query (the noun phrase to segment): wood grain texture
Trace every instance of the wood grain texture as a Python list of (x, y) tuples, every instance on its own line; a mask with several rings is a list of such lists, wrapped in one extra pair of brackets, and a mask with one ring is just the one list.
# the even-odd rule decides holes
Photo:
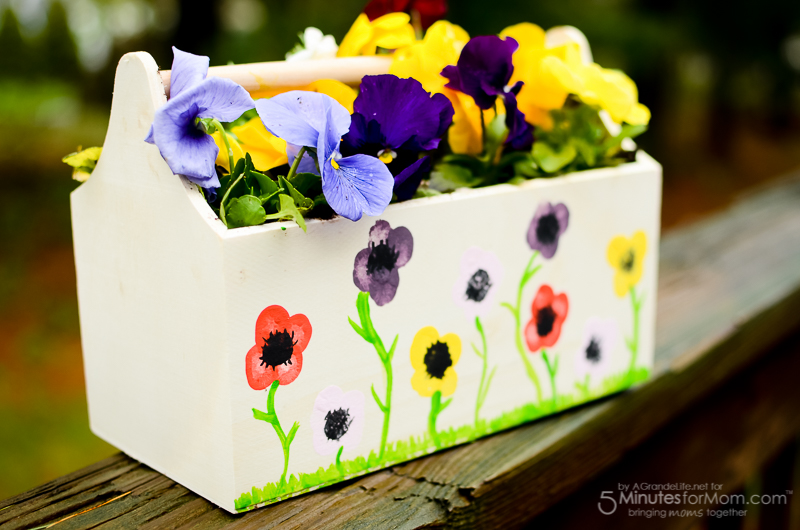
[[(473, 527), (521, 527), (572, 493), (587, 485), (666, 425), (693, 408), (750, 366), (757, 366), (776, 345), (800, 327), (800, 178), (793, 178), (755, 194), (712, 218), (667, 234), (662, 241), (658, 301), (657, 361), (654, 379), (636, 389), (605, 400), (475, 442), (239, 516), (230, 515), (122, 454), (0, 503), (0, 524), (5, 528), (27, 528), (57, 521), (130, 491), (128, 496), (59, 523), (56, 528), (404, 528), (428, 526)], [(786, 388), (767, 379), (754, 382), (763, 391), (786, 392)], [(780, 372), (795, 368), (796, 358), (790, 355)], [(755, 421), (768, 411), (753, 409), (751, 417)]]

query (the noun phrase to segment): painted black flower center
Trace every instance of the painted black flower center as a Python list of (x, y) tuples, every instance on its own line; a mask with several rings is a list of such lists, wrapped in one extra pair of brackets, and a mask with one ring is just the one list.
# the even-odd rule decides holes
[(544, 244), (550, 244), (556, 241), (559, 234), (560, 226), (559, 222), (554, 213), (550, 213), (541, 217), (538, 222), (536, 229), (536, 236), (539, 241)]
[(372, 244), (367, 263), (367, 270), (368, 274), (372, 274), (381, 269), (388, 271), (394, 270), (399, 255), (399, 251), (396, 251), (383, 240), (381, 240), (378, 245)]
[(624, 271), (629, 272), (633, 269), (635, 258), (634, 254), (632, 250), (628, 250), (621, 260), (620, 266)]
[(538, 311), (537, 316), (537, 334), (541, 337), (547, 336), (552, 331), (556, 316), (556, 315), (551, 306), (546, 306)]
[(467, 284), (466, 295), (467, 299), (477, 302), (483, 301), (492, 285), (490, 281), (489, 275), (484, 269), (479, 269), (472, 275)]
[(271, 331), (268, 338), (264, 338), (264, 344), (262, 347), (262, 355), (260, 356), (261, 364), (275, 369), (280, 365), (292, 364), (291, 358), (293, 353), (293, 349), (296, 344), (294, 340), (294, 331), (290, 335), (286, 330), (275, 332)]
[(586, 359), (594, 364), (598, 363), (601, 359), (601, 350), (600, 345), (596, 337), (592, 337), (585, 351)]
[(339, 409), (329, 411), (324, 418), (325, 421), (324, 430), (325, 435), (329, 440), (336, 441), (340, 440), (347, 432), (353, 420), (351, 417), (348, 409), (339, 408)]
[(442, 379), (447, 369), (453, 364), (449, 349), (447, 344), (438, 341), (428, 348), (423, 360), (429, 375), (433, 378)]

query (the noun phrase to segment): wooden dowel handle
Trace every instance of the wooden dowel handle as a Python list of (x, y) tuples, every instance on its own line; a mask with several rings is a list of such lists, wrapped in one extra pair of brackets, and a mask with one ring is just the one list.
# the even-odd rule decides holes
[[(291, 62), (280, 61), (210, 67), (207, 75), (231, 79), (250, 92), (273, 88), (303, 86), (320, 79), (333, 79), (348, 84), (357, 84), (364, 75), (376, 75), (388, 73), (392, 58), (383, 56), (364, 56)], [(160, 72), (165, 89), (168, 97), (171, 75), (171, 71), (165, 70)]]

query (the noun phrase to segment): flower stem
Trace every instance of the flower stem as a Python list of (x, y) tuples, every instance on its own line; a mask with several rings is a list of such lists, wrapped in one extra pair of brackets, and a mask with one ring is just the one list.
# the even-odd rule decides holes
[(287, 173), (286, 179), (288, 180), (295, 175), (298, 168), (300, 162), (306, 151), (306, 147), (304, 146), (300, 148), (300, 149), (293, 162), (288, 174)]
[(286, 478), (290, 454), (290, 446), (294, 438), (299, 427), (299, 423), (295, 422), (287, 435), (284, 433), (277, 416), (274, 405), (274, 397), (280, 382), (276, 379), (271, 385), (268, 392), (267, 403), (267, 412), (265, 413), (254, 408), (253, 411), (254, 418), (270, 423), (273, 427), (281, 443), (284, 456), (284, 469), (280, 480), (280, 484), (286, 485)]
[(360, 292), (357, 297), (356, 306), (359, 314), (360, 326), (351, 319), (349, 321), (354, 330), (366, 341), (373, 345), (384, 367), (386, 375), (386, 393), (383, 401), (378, 397), (373, 385), (372, 390), (373, 397), (384, 416), (378, 460), (383, 461), (386, 449), (391, 411), (391, 404), (393, 380), (392, 360), (399, 336), (396, 336), (391, 347), (387, 353), (382, 340), (374, 328), (370, 315), (369, 292)]
[(220, 133), (224, 144), (227, 150), (227, 154), (229, 163), (229, 172), (232, 173), (234, 169), (234, 161), (233, 152), (228, 139), (227, 134), (224, 128), (220, 122), (215, 118), (210, 121)]
[(557, 396), (555, 378), (558, 367), (558, 357), (557, 355), (553, 357), (553, 362), (551, 363), (549, 358), (545, 349), (543, 347), (542, 352), (542, 357), (545, 363), (548, 373), (551, 385), (552, 395), (552, 409), (555, 413), (557, 409)]
[(482, 360), (482, 371), (476, 403), (474, 420), (476, 429), (478, 428), (480, 410), (486, 397), (494, 370), (487, 380), (488, 358), (487, 342), (480, 318), (476, 315), (475, 324), (477, 329), (481, 337), (482, 343), (482, 353), (473, 345), (475, 352)]
[(341, 463), (341, 456), (344, 448), (343, 444), (337, 452), (335, 464), (337, 469), (339, 472), (340, 476), (344, 476), (344, 471), (343, 467)]
[(485, 154), (487, 149), (486, 142), (486, 129), (485, 118), (483, 109), (480, 109), (481, 134), (481, 139), (483, 148), (482, 153)]
[(631, 352), (631, 360), (628, 372), (629, 384), (633, 383), (638, 352), (639, 338), (639, 333), (640, 313), (642, 301), (642, 298), (637, 299), (636, 295), (635, 288), (631, 287), (630, 292), (630, 296), (633, 312), (633, 337), (627, 342), (628, 347)]
[(436, 421), (440, 412), (444, 410), (449, 405), (452, 400), (452, 398), (442, 403), (441, 398), (441, 391), (438, 390), (433, 393), (431, 401), (431, 410), (429, 416), (429, 433), (437, 449), (441, 447), (441, 442), (436, 427)]
[(541, 386), (537, 375), (528, 357), (522, 341), (521, 318), (521, 301), (525, 285), (531, 279), (541, 266), (532, 267), (533, 263), (539, 252), (535, 251), (531, 257), (527, 265), (519, 284), (517, 294), (516, 305), (512, 306), (507, 303), (501, 304), (505, 307), (510, 310), (515, 319), (515, 339), (516, 345), (525, 366), (527, 374), (535, 386), (537, 397), (537, 403), (541, 404), (542, 400), (542, 395)]

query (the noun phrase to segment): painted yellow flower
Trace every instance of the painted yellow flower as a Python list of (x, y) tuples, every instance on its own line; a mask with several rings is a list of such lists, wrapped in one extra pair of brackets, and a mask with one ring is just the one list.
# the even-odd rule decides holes
[(468, 33), (462, 28), (449, 22), (442, 20), (433, 24), (427, 31), (424, 38), (408, 46), (395, 51), (389, 73), (402, 78), (413, 78), (419, 81), (425, 90), (432, 93), (446, 93), (444, 87), (448, 80), (439, 74), (447, 66), (456, 64), (463, 48), (470, 38)]
[(337, 57), (346, 57), (366, 55), (376, 55), (377, 47), (393, 50), (410, 45), (415, 42), (415, 33), (413, 27), (410, 23), (410, 16), (405, 13), (390, 13), (370, 21), (366, 14), (361, 13), (353, 24), (341, 43), (337, 53)]
[(453, 394), (457, 384), (457, 375), (454, 368), (461, 355), (461, 340), (457, 335), (450, 333), (440, 337), (438, 331), (432, 326), (421, 328), (414, 337), (410, 351), (410, 359), (415, 372), (411, 380), (412, 387), (423, 397), (431, 397), (437, 390), (445, 397)]
[(643, 267), (643, 261), (647, 247), (646, 234), (642, 231), (636, 231), (630, 239), (620, 235), (613, 238), (608, 247), (607, 254), (608, 263), (616, 270), (614, 281), (614, 289), (617, 296), (622, 297), (626, 296), (641, 279)]
[[(234, 156), (234, 163), (245, 156), (245, 152), (249, 153), (256, 169), (265, 171), (287, 163), (286, 142), (268, 132), (259, 118), (255, 117), (242, 125), (232, 128), (228, 137)], [(219, 132), (215, 132), (212, 136), (215, 142), (220, 149), (217, 159), (216, 164), (230, 171), (226, 150)]]

